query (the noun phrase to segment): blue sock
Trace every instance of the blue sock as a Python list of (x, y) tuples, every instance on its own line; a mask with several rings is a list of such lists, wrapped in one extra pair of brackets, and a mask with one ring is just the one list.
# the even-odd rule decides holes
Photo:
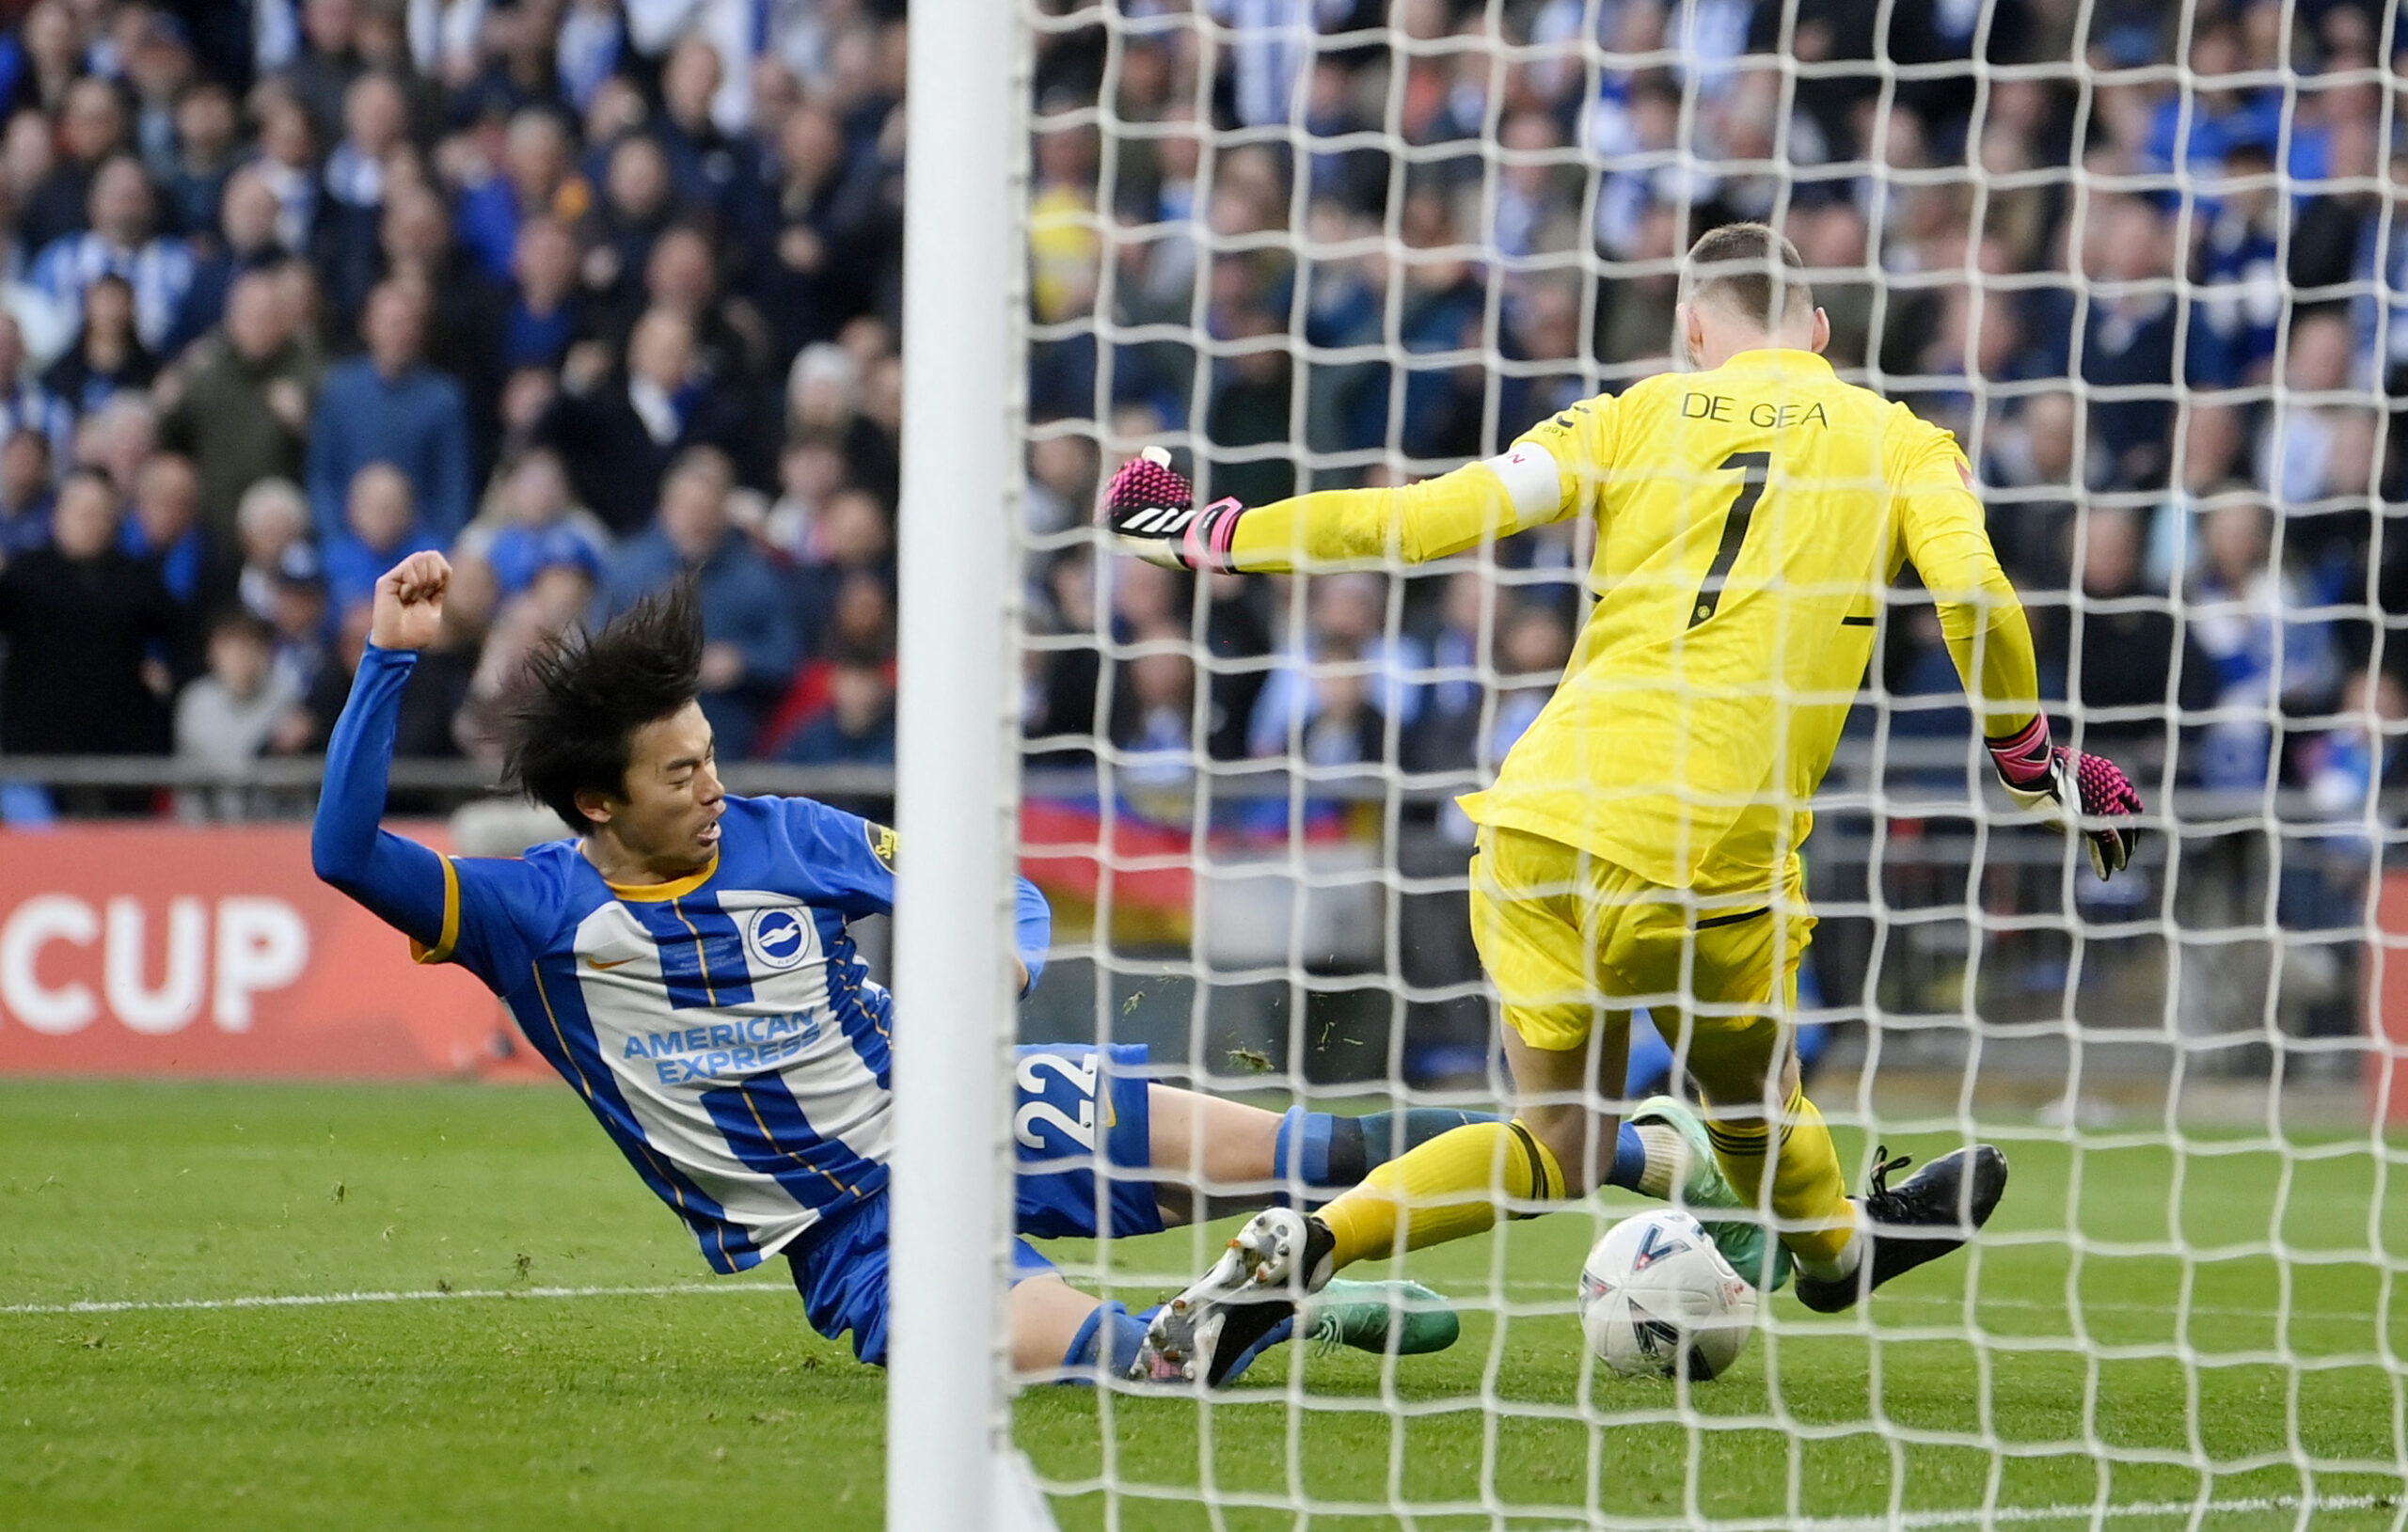
[(1283, 1182), (1293, 1177), (1310, 1187), (1340, 1192), (1361, 1180), (1370, 1170), (1442, 1133), (1465, 1125), (1500, 1120), (1496, 1115), (1452, 1109), (1418, 1108), (1353, 1116), (1309, 1112), (1300, 1107), (1291, 1109), (1283, 1117), (1275, 1150), (1274, 1178)]
[(1328, 1185), (1330, 1150), (1335, 1118), (1328, 1113), (1311, 1113), (1301, 1107), (1292, 1107), (1283, 1115), (1275, 1148), (1274, 1179), (1284, 1183), (1293, 1177), (1310, 1186)]
[[(1135, 1358), (1143, 1343), (1152, 1309), (1142, 1315), (1132, 1315), (1121, 1303), (1107, 1300), (1089, 1314), (1070, 1342), (1062, 1365), (1073, 1374), (1117, 1373), (1128, 1366)], [(1065, 1382), (1092, 1382), (1092, 1377), (1074, 1376)]]
[(1339, 1184), (1351, 1184), (1373, 1169), (1432, 1139), (1461, 1127), (1504, 1120), (1497, 1114), (1442, 1108), (1413, 1108), (1372, 1113), (1347, 1120), (1360, 1131), (1360, 1168), (1345, 1163), (1342, 1154), (1334, 1157), (1334, 1168)]
[(1638, 1192), (1648, 1166), (1648, 1157), (1642, 1141), (1634, 1126), (1625, 1120), (1620, 1127), (1615, 1158), (1606, 1178), (1608, 1185)]

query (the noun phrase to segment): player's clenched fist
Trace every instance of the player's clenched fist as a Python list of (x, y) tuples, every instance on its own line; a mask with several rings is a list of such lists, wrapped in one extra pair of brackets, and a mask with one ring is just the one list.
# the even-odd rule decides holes
[(369, 640), (386, 650), (420, 650), (434, 642), (440, 629), (444, 597), (452, 572), (441, 554), (430, 550), (412, 554), (381, 576), (375, 587)]
[(1234, 498), (1223, 498), (1198, 512), (1194, 506), (1194, 489), (1186, 479), (1170, 468), (1168, 452), (1159, 447), (1149, 447), (1117, 472), (1104, 493), (1103, 520), (1129, 551), (1160, 566), (1224, 572), (1231, 568), (1230, 551), (1243, 508)]
[(2052, 746), (2044, 715), (2015, 735), (1987, 741), (2004, 785), (2020, 807), (2057, 828), (2083, 835), (2095, 871), (2102, 880), (2128, 865), (2141, 831), (2133, 817), (2144, 812), (2144, 803), (2123, 771), (2109, 759)]

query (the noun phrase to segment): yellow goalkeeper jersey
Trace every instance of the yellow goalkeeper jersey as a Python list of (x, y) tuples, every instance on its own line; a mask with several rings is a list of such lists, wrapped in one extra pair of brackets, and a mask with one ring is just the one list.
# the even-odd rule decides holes
[(1989, 544), (1968, 466), (1952, 435), (1869, 390), (1840, 381), (1818, 355), (1772, 349), (1746, 352), (1712, 371), (1662, 375), (1576, 405), (1528, 431), (1506, 454), (1403, 489), (1323, 492), (1246, 513), (1231, 551), (1240, 569), (1265, 570), (1383, 559), (1419, 562), (1576, 513), (1598, 521), (1591, 586), (1597, 599), (1553, 699), (1502, 763), (1494, 785), (1461, 801), (1476, 823), (1515, 828), (1581, 848), (1667, 888), (1725, 888), (1760, 884), (1810, 832), (1809, 800), (1823, 778), (1871, 655), (1884, 590), (1910, 561), (1937, 600), (1948, 642), (1991, 735), (2018, 730), (2035, 714), (2037, 688), (2029, 629)]

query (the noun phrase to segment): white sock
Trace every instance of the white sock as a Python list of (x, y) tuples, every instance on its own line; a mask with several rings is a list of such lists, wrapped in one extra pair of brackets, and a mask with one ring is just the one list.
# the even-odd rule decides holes
[(1846, 1205), (1856, 1224), (1846, 1241), (1833, 1257), (1828, 1260), (1812, 1260), (1792, 1252), (1797, 1269), (1804, 1277), (1820, 1282), (1833, 1282), (1851, 1277), (1859, 1270), (1866, 1241), (1862, 1237), (1862, 1213), (1857, 1202), (1850, 1198)]
[(1646, 1153), (1646, 1166), (1637, 1189), (1642, 1195), (1671, 1202), (1687, 1174), (1690, 1152), (1687, 1143), (1676, 1129), (1663, 1123), (1652, 1122), (1633, 1125)]

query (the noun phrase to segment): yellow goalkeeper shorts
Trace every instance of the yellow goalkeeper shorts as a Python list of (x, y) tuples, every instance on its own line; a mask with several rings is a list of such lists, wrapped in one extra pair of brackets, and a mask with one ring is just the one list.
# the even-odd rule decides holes
[(1780, 974), (1783, 1012), (1795, 1007), (1797, 970), (1815, 923), (1805, 900), (1801, 861), (1792, 853), (1781, 874), (1777, 892), (1770, 884), (1673, 891), (1555, 841), (1502, 826), (1482, 828), (1471, 868), (1471, 917), (1475, 944), (1501, 999), (1505, 1021), (1531, 1047), (1557, 1052), (1583, 1048), (1599, 1019), (1643, 1004), (1655, 1007), (1667, 1040), (1676, 1038), (1675, 1009), (1687, 1009), (1692, 1026), (1724, 1048), (1758, 1032), (1769, 1049), (1782, 1019), (1770, 1013), (1774, 976)]

